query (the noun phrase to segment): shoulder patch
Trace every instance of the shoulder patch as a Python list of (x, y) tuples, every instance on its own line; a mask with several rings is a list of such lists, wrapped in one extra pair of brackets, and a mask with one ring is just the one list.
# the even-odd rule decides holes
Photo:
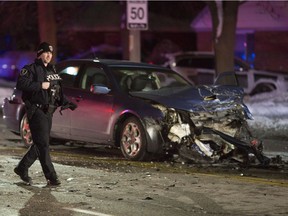
[(28, 74), (28, 70), (24, 68), (20, 71), (20, 75), (23, 76), (24, 76)]

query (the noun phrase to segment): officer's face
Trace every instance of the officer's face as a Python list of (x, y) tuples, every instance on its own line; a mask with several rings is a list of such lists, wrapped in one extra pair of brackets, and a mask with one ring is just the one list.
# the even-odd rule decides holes
[(53, 56), (52, 52), (46, 52), (42, 53), (39, 57), (43, 62), (45, 66), (46, 65), (51, 61)]

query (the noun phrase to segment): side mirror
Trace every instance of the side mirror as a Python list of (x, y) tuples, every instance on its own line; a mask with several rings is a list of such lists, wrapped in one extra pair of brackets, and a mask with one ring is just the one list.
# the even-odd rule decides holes
[(106, 86), (94, 84), (92, 86), (91, 84), (90, 91), (91, 92), (95, 94), (107, 94), (112, 90), (110, 89)]

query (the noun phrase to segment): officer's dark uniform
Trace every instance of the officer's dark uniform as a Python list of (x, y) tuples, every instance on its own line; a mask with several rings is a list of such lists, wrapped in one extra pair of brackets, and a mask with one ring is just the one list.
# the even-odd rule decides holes
[[(34, 163), (37, 158), (39, 158), (43, 171), (48, 183), (55, 184), (61, 184), (57, 177), (54, 167), (52, 163), (49, 151), (49, 140), (52, 123), (52, 116), (57, 107), (62, 106), (67, 106), (67, 104), (72, 105), (68, 108), (74, 110), (76, 105), (70, 102), (64, 97), (60, 83), (61, 79), (59, 75), (57, 74), (53, 65), (49, 64), (45, 67), (41, 59), (36, 59), (34, 63), (30, 65), (27, 65), (22, 69), (18, 78), (16, 88), (22, 91), (22, 98), (25, 104), (30, 128), (34, 145), (32, 145), (14, 170), (24, 181), (31, 183), (31, 179), (28, 175), (28, 168)], [(42, 89), (42, 82), (46, 82), (50, 82), (50, 86), (48, 90)]]

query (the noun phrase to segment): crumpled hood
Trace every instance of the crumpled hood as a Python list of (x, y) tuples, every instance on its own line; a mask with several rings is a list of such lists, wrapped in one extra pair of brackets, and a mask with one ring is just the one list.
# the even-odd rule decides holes
[(132, 92), (131, 95), (137, 97), (154, 101), (168, 107), (182, 110), (191, 111), (215, 111), (229, 108), (236, 104), (242, 104), (243, 93), (243, 89), (239, 87), (231, 86), (201, 86), (199, 87), (181, 87), (166, 89), (160, 89), (155, 91), (139, 92)]

